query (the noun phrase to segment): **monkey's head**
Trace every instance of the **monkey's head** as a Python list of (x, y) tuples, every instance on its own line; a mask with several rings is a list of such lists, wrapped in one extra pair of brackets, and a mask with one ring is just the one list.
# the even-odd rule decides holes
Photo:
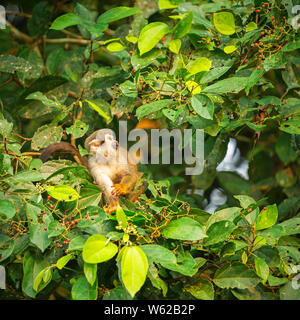
[(97, 163), (106, 164), (111, 162), (116, 158), (119, 145), (118, 141), (115, 139), (115, 135), (113, 131), (109, 129), (102, 129), (97, 132), (96, 138), (89, 142), (89, 150), (92, 155), (96, 155), (96, 157)]

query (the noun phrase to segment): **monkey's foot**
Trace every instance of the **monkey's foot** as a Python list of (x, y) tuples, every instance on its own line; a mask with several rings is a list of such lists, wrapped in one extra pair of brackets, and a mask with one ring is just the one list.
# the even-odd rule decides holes
[(116, 184), (111, 187), (113, 188), (111, 194), (112, 192), (112, 195), (118, 196), (127, 194), (129, 190), (128, 189), (126, 185), (121, 183), (117, 184)]
[(111, 200), (108, 206), (106, 207), (104, 207), (104, 209), (108, 214), (112, 214), (117, 209), (119, 205), (119, 201), (117, 200)]

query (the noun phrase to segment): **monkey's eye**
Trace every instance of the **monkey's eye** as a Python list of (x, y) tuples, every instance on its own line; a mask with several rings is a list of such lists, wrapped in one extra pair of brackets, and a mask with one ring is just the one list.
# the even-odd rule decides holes
[(100, 141), (99, 146), (100, 146), (106, 141)]

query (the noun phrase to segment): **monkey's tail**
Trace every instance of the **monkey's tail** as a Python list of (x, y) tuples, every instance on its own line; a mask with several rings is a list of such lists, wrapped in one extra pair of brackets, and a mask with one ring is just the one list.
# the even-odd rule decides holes
[(44, 162), (46, 162), (48, 159), (54, 152), (59, 151), (66, 151), (79, 159), (80, 163), (85, 166), (88, 167), (88, 161), (86, 157), (81, 156), (77, 148), (66, 142), (58, 142), (60, 143), (56, 143), (49, 145), (46, 149), (45, 148), (41, 154), (40, 159)]

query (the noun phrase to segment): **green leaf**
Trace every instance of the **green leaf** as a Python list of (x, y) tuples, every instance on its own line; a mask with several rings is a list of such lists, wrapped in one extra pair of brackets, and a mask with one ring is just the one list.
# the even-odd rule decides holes
[(83, 24), (83, 20), (78, 16), (72, 13), (68, 13), (61, 16), (54, 20), (55, 21), (51, 24), (50, 29), (59, 30), (60, 30), (64, 29), (70, 26), (78, 25), (79, 24)]
[(270, 205), (266, 207), (266, 211), (265, 209), (262, 210), (258, 216), (256, 221), (255, 230), (260, 230), (272, 227), (276, 222), (278, 217), (278, 210), (276, 204), (272, 205)]
[(233, 92), (231, 93), (237, 93), (244, 89), (248, 81), (248, 77), (232, 77), (222, 80), (221, 80), (205, 88), (202, 92), (216, 94), (221, 94)]
[(286, 165), (296, 160), (297, 158), (297, 154), (294, 150), (291, 145), (292, 140), (292, 136), (286, 133), (282, 133), (277, 140), (275, 147), (275, 150), (278, 156), (282, 162)]
[(193, 17), (193, 11), (190, 11), (175, 27), (173, 32), (176, 39), (179, 39), (186, 35), (190, 30), (192, 25)]
[(37, 150), (37, 151), (46, 147), (51, 144), (58, 142), (60, 142), (61, 139), (63, 134), (63, 129), (60, 127), (53, 126), (49, 125), (45, 125), (40, 127), (39, 127), (37, 131), (35, 133), (32, 139), (31, 146), (33, 150)]
[(92, 287), (84, 276), (83, 276), (76, 280), (76, 281), (72, 287), (72, 291), (71, 292), (73, 301), (74, 300), (97, 300), (98, 290), (98, 285), (97, 281), (95, 281), (93, 286)]
[(122, 281), (125, 287), (132, 297), (138, 292), (143, 285), (146, 279), (148, 268), (148, 262), (147, 258), (145, 254), (141, 248), (137, 246), (133, 246), (131, 247), (126, 247), (123, 252), (121, 260), (121, 273)]
[(82, 250), (86, 241), (88, 237), (88, 235), (82, 235), (72, 238), (70, 244), (69, 242), (69, 246), (68, 250)]
[(34, 100), (38, 100), (40, 101), (46, 106), (54, 109), (53, 111), (61, 110), (61, 109), (63, 105), (58, 101), (52, 100), (47, 97), (41, 92), (37, 91), (30, 94), (26, 97), (26, 100), (30, 100), (30, 99)]
[[(27, 250), (24, 255), (23, 262), (23, 271), (22, 290), (26, 295), (32, 298), (36, 296), (37, 292), (33, 289), (34, 280), (42, 270), (49, 266), (49, 264), (47, 260), (38, 252), (32, 252), (31, 250)], [(46, 284), (43, 284), (39, 286), (39, 290), (41, 291)]]
[(62, 48), (58, 48), (52, 51), (51, 51), (47, 58), (46, 62), (46, 66), (48, 74), (53, 75), (56, 73), (60, 65), (64, 58), (64, 51)]
[(199, 240), (205, 238), (206, 236), (204, 229), (199, 223), (191, 218), (187, 217), (183, 217), (175, 220), (172, 220), (167, 226), (167, 227), (162, 230), (162, 235), (167, 238), (182, 240), (191, 240), (189, 241)]
[(39, 171), (35, 170), (24, 170), (10, 178), (9, 178), (5, 180), (11, 179), (15, 181), (22, 182), (33, 182), (42, 180), (43, 176), (42, 175)]
[(118, 42), (111, 42), (111, 44), (110, 42), (106, 48), (108, 50), (112, 52), (116, 52), (121, 51), (127, 48), (120, 43)]
[(160, 110), (164, 108), (170, 107), (175, 104), (173, 100), (171, 99), (163, 99), (165, 100), (160, 100), (149, 103), (147, 103), (137, 108), (136, 113), (136, 114), (138, 117), (138, 119), (140, 119), (152, 113), (155, 113)]
[(190, 252), (186, 250), (183, 257), (181, 254), (180, 264), (179, 262), (175, 264), (162, 262), (160, 264), (165, 268), (182, 274), (190, 277), (194, 276), (197, 272), (199, 268), (197, 262), (190, 253)]
[(256, 23), (255, 22), (251, 22), (247, 25), (246, 30), (246, 32), (249, 32), (257, 29), (258, 28)]
[(180, 50), (181, 46), (181, 40), (179, 39), (174, 40), (170, 41), (169, 46), (169, 50), (176, 54), (178, 54)]
[(74, 123), (71, 127), (65, 129), (67, 134), (72, 134), (75, 140), (76, 139), (77, 139), (83, 136), (84, 136), (87, 131), (89, 127), (87, 124), (81, 121), (76, 119)]
[(119, 87), (121, 91), (125, 96), (134, 98), (137, 97), (138, 93), (137, 86), (132, 82), (128, 80), (127, 80), (121, 84), (120, 85)]
[(109, 241), (108, 240), (105, 236), (97, 234), (95, 234), (88, 238), (84, 245), (82, 254), (84, 262), (94, 264), (103, 262), (111, 259), (117, 253), (118, 249), (118, 247), (114, 244)]
[(229, 66), (220, 67), (212, 69), (207, 72), (201, 77), (200, 82), (202, 84), (210, 82), (217, 79), (226, 73), (231, 67), (231, 65)]
[(224, 12), (217, 12), (213, 14), (213, 21), (214, 25), (218, 32), (219, 32), (226, 35), (233, 35), (231, 34), (235, 33), (235, 22), (234, 17), (232, 13), (223, 11)]
[[(33, 284), (33, 289), (37, 292), (38, 292), (45, 288), (52, 278), (52, 274), (51, 267), (47, 267), (40, 271), (40, 272), (35, 278)], [(41, 287), (40, 285), (43, 281), (43, 285)]]
[(159, 22), (153, 22), (144, 27), (141, 32), (139, 36), (138, 43), (138, 47), (140, 52), (140, 56), (154, 48), (156, 44), (160, 41), (163, 36), (169, 32), (169, 27), (165, 23)]
[(119, 205), (116, 211), (116, 217), (119, 224), (121, 226), (123, 230), (127, 228), (128, 224), (127, 219), (127, 217), (123, 210)]
[(204, 244), (206, 245), (210, 245), (222, 242), (230, 236), (232, 232), (236, 229), (236, 225), (233, 222), (224, 220), (223, 221), (219, 221), (214, 223), (210, 225), (206, 232), (208, 238), (204, 239)]
[(91, 264), (84, 262), (84, 273), (87, 280), (90, 284), (91, 285), (93, 286), (97, 278), (97, 264)]
[(138, 50), (135, 50), (131, 58), (131, 63), (133, 67), (137, 69), (141, 69), (146, 67), (151, 64), (155, 62), (158, 57), (162, 55), (162, 51), (154, 48), (150, 51), (146, 53), (141, 56), (139, 55)]
[(300, 300), (300, 298), (299, 281), (295, 284), (294, 281), (290, 281), (280, 288), (280, 300)]
[(224, 47), (224, 52), (227, 54), (229, 54), (237, 50), (237, 47), (233, 45), (229, 45), (229, 46)]
[(169, 0), (159, 0), (158, 3), (159, 8), (160, 10), (171, 9), (179, 7), (175, 4), (171, 4), (173, 3)]
[(93, 102), (88, 100), (83, 100), (86, 102), (87, 102), (90, 107), (97, 112), (98, 112), (98, 114), (107, 120), (111, 119), (110, 118), (100, 107)]
[(9, 136), (13, 128), (13, 123), (11, 122), (9, 122), (5, 119), (1, 120), (0, 121), (0, 134), (4, 137), (5, 137)]
[(69, 254), (67, 255), (66, 255), (60, 258), (56, 263), (56, 267), (61, 270), (62, 269), (63, 269), (68, 262), (75, 257), (74, 256), (73, 254)]
[(0, 217), (7, 219), (10, 219), (15, 216), (16, 210), (12, 201), (8, 200), (0, 200)]
[(15, 72), (28, 72), (34, 67), (28, 61), (20, 57), (16, 57), (11, 55), (1, 55), (0, 58), (0, 72), (14, 73)]
[(68, 202), (73, 201), (79, 199), (79, 195), (76, 190), (69, 186), (65, 185), (54, 185), (56, 186), (51, 186), (46, 189), (46, 190), (50, 196), (57, 200), (62, 201)]
[(147, 244), (149, 245), (144, 245), (140, 247), (146, 254), (148, 258), (158, 263), (176, 263), (176, 258), (172, 251), (160, 245), (152, 244)]
[(262, 66), (260, 70), (259, 70), (256, 68), (254, 69), (249, 78), (245, 87), (246, 94), (248, 95), (249, 93), (250, 88), (252, 88), (255, 84), (259, 83), (258, 82), (263, 76), (265, 72), (264, 68)]
[(228, 264), (224, 264), (221, 268), (216, 271), (213, 282), (219, 287), (222, 288), (234, 288), (245, 289), (249, 287), (253, 287), (257, 285), (261, 280), (253, 271), (243, 264), (239, 262), (235, 262), (231, 264), (233, 265)]
[(109, 10), (100, 15), (97, 20), (97, 23), (107, 24), (133, 15), (137, 14), (141, 12), (138, 8), (132, 7), (133, 8), (121, 6), (120, 7), (116, 7)]
[(269, 267), (267, 263), (262, 259), (258, 257), (255, 257), (255, 264), (256, 274), (264, 280), (267, 280), (269, 275)]
[(191, 104), (193, 108), (197, 113), (197, 114), (206, 119), (213, 119), (214, 109), (214, 104), (212, 100), (207, 96), (202, 94), (197, 94), (192, 97)]
[(207, 71), (210, 70), (212, 62), (209, 59), (205, 58), (197, 58), (197, 59), (188, 64), (187, 68), (191, 76), (195, 74), (203, 71)]
[(184, 290), (192, 294), (196, 299), (205, 300), (214, 300), (214, 287), (212, 283), (208, 280), (204, 279), (198, 279), (197, 282), (192, 285), (185, 287)]
[(43, 225), (41, 224), (30, 225), (29, 229), (30, 235), (30, 241), (34, 244), (43, 252), (46, 250), (51, 243), (52, 242), (50, 238), (49, 240), (48, 233), (48, 231), (44, 230), (44, 226), (46, 225), (46, 226), (51, 222), (47, 221), (49, 222)]

